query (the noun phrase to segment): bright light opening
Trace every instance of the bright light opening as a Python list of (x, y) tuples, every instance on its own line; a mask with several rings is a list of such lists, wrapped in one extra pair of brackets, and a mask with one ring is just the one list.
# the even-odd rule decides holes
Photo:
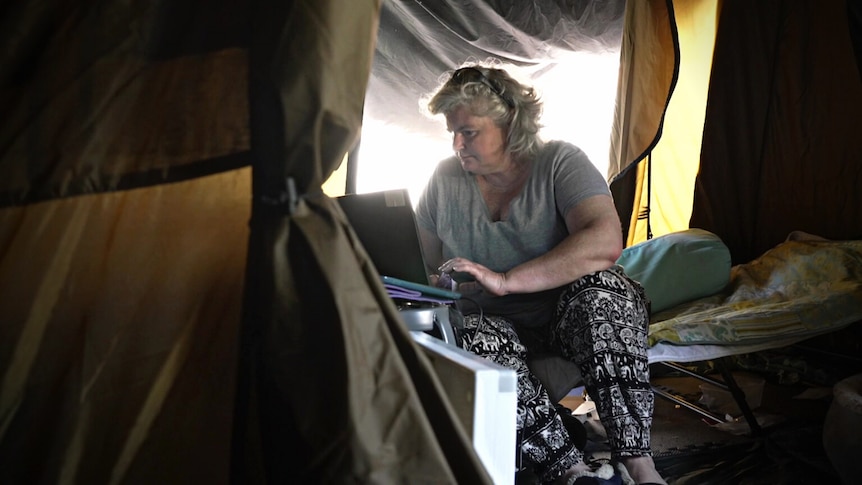
[[(583, 149), (604, 176), (609, 164), (609, 147), (618, 78), (619, 52), (601, 54), (575, 53), (549, 64), (533, 67), (531, 72), (512, 66), (503, 66), (517, 78), (527, 80), (537, 88), (544, 102), (542, 138), (546, 140), (556, 139), (569, 141)], [(439, 161), (451, 155), (451, 139), (445, 128), (445, 121), (439, 116), (439, 133), (420, 133), (408, 131), (396, 125), (384, 123), (365, 117), (357, 167), (357, 192), (364, 193), (399, 188), (408, 188), (411, 200), (415, 204), (428, 178)]]

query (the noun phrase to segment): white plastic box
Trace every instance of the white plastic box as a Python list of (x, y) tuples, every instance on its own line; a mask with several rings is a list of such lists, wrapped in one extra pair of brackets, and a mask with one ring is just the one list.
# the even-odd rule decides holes
[(421, 332), (411, 332), (416, 342), (426, 351), (457, 415), (471, 439), (476, 452), (495, 484), (513, 484), (515, 476), (517, 381), (516, 372)]

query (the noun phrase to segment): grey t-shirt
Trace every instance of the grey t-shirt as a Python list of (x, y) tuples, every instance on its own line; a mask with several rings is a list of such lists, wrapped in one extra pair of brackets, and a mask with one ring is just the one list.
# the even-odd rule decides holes
[[(419, 226), (438, 236), (442, 242), (443, 259), (464, 257), (498, 272), (503, 272), (549, 251), (568, 235), (563, 215), (585, 198), (600, 194), (610, 195), (608, 184), (583, 151), (568, 142), (554, 141), (545, 143), (537, 155), (530, 175), (521, 193), (512, 200), (506, 220), (492, 221), (474, 175), (464, 171), (456, 157), (445, 159), (436, 168), (418, 201), (416, 213)], [(497, 297), (480, 294), (475, 303), (487, 314), (505, 316), (524, 326), (541, 326), (551, 321), (559, 289), (533, 294), (520, 294)], [(466, 305), (463, 309), (467, 314), (479, 310)], [(469, 275), (454, 275), (460, 280)]]

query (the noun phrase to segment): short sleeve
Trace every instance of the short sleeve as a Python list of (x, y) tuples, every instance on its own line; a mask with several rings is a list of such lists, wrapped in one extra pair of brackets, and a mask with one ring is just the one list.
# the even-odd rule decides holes
[(584, 152), (576, 146), (566, 143), (558, 143), (555, 150), (550, 151), (552, 158), (551, 163), (553, 167), (554, 195), (557, 208), (562, 216), (584, 199), (597, 195), (610, 195), (610, 190), (606, 180)]

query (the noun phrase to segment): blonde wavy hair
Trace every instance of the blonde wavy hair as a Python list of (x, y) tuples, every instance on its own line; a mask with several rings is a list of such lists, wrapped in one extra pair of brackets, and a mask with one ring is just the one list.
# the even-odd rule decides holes
[(448, 115), (463, 106), (468, 108), (473, 115), (489, 117), (507, 133), (506, 151), (516, 160), (524, 159), (536, 153), (543, 143), (538, 134), (541, 127), (539, 120), (542, 113), (542, 101), (534, 88), (518, 81), (503, 69), (475, 63), (468, 63), (448, 74), (448, 78), (438, 90), (432, 94), (427, 102), (427, 109), (431, 115)]

